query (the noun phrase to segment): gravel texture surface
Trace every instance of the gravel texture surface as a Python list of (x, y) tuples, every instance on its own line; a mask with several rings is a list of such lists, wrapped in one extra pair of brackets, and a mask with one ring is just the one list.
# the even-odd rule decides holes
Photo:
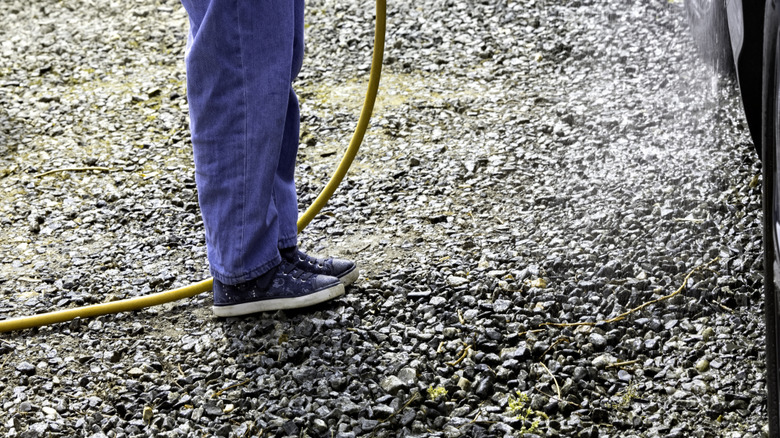
[[(390, 3), (385, 72), (371, 129), (351, 173), (322, 215), (300, 236), (304, 250), (358, 259), (364, 276), (342, 299), (310, 309), (223, 320), (211, 315), (209, 294), (151, 309), (0, 335), (0, 434), (7, 436), (270, 436), (349, 437), (362, 436), (759, 437), (765, 435), (766, 413), (759, 164), (748, 136), (732, 81), (716, 77), (695, 56), (680, 0), (423, 1)], [(2, 0), (0, 14), (0, 316), (10, 317), (148, 294), (196, 282), (208, 276), (189, 140), (183, 56), (187, 16), (177, 1)], [(367, 81), (373, 28), (373, 2), (310, 0), (307, 5), (307, 58), (298, 83), (303, 123), (298, 175), (301, 207), (307, 206), (335, 167), (353, 129)], [(677, 292), (621, 319), (621, 313)]]

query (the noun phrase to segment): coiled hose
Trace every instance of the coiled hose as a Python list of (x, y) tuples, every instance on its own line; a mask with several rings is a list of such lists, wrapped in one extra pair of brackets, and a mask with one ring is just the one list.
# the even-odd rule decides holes
[[(313, 203), (298, 220), (297, 225), (299, 233), (306, 227), (327, 203), (345, 176), (355, 157), (364, 137), (373, 109), (380, 81), (384, 50), (386, 19), (386, 0), (376, 0), (374, 46), (369, 81), (364, 102), (358, 122), (348, 147), (336, 171)], [(14, 331), (68, 321), (78, 318), (84, 318), (137, 310), (187, 298), (212, 290), (213, 279), (210, 278), (181, 288), (145, 296), (34, 315), (0, 321), (0, 332)]]

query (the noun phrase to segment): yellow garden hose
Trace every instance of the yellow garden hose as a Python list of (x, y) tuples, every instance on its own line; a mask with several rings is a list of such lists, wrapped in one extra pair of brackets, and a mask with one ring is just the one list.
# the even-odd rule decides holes
[(368, 85), (365, 99), (358, 122), (349, 145), (337, 169), (329, 182), (312, 204), (298, 220), (297, 225), (299, 234), (306, 227), (325, 205), (342, 181), (359, 149), (372, 114), (380, 80), (383, 59), (386, 17), (386, 0), (376, 0), (376, 13), (374, 43), (374, 48)]
[[(318, 197), (299, 219), (297, 223), (298, 233), (304, 229), (326, 204), (346, 174), (359, 149), (372, 114), (380, 80), (384, 49), (386, 17), (386, 0), (376, 0), (376, 11), (374, 45), (369, 81), (363, 107), (355, 130), (349, 145), (336, 171)], [(212, 290), (212, 278), (185, 287), (146, 296), (58, 311), (0, 321), (0, 332), (12, 331), (52, 324), (76, 319), (137, 310), (194, 296)]]

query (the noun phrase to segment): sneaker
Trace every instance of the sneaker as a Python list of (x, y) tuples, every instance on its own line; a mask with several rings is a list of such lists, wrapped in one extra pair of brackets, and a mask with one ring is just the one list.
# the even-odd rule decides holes
[(324, 302), (344, 294), (344, 287), (337, 278), (304, 271), (282, 259), (281, 264), (267, 273), (253, 280), (235, 285), (223, 284), (215, 279), (213, 284), (214, 302), (213, 311), (217, 316), (224, 317), (244, 315), (253, 313), (306, 307)]
[(355, 263), (346, 259), (333, 258), (321, 259), (306, 254), (299, 250), (297, 246), (280, 250), (281, 258), (294, 265), (299, 269), (315, 274), (335, 277), (345, 286), (349, 285), (355, 282), (359, 276), (359, 272)]

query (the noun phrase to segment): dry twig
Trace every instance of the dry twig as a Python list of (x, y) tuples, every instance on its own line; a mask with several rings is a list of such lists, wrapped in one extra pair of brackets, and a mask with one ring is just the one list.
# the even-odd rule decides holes
[(565, 342), (570, 342), (570, 339), (566, 337), (560, 337), (541, 355), (540, 358), (543, 357), (549, 352), (556, 346), (560, 343)]
[(448, 365), (454, 366), (458, 365), (461, 361), (465, 359), (467, 355), (471, 348), (471, 345), (466, 345), (461, 355), (457, 360), (445, 363)]
[(42, 173), (36, 174), (35, 177), (40, 177), (59, 172), (73, 171), (77, 172), (86, 171), (98, 171), (109, 172), (113, 170), (112, 168), (104, 167), (96, 167), (83, 167), (63, 168), (50, 170)]
[(243, 381), (233, 385), (229, 386), (218, 391), (212, 395), (212, 398), (215, 398), (219, 396), (226, 391), (246, 384), (251, 381), (251, 379), (247, 379)]
[(620, 321), (624, 319), (628, 316), (641, 310), (653, 304), (672, 298), (682, 292), (685, 288), (689, 279), (694, 273), (707, 268), (712, 264), (721, 259), (717, 256), (716, 258), (705, 264), (697, 266), (688, 272), (679, 288), (672, 293), (644, 303), (617, 316), (609, 319), (596, 322), (557, 323), (543, 323), (542, 326), (568, 327), (579, 326), (594, 326), (600, 324), (606, 324)]
[(521, 336), (527, 334), (532, 334), (546, 331), (543, 329), (535, 329), (533, 330), (523, 331), (518, 333), (518, 336)]
[(414, 392), (407, 402), (392, 414), (384, 420), (381, 420), (377, 423), (380, 424), (384, 423), (388, 421), (408, 407), (411, 403), (415, 401), (420, 397), (420, 393), (418, 392)]
[(615, 368), (625, 366), (632, 365), (639, 362), (638, 358), (635, 360), (626, 361), (620, 362), (616, 362), (611, 364), (607, 364), (605, 368)]
[(560, 387), (556, 379), (549, 369), (544, 363), (540, 362), (539, 363), (546, 371), (551, 377), (553, 380), (555, 384), (558, 397), (558, 400), (562, 400), (561, 392)]

